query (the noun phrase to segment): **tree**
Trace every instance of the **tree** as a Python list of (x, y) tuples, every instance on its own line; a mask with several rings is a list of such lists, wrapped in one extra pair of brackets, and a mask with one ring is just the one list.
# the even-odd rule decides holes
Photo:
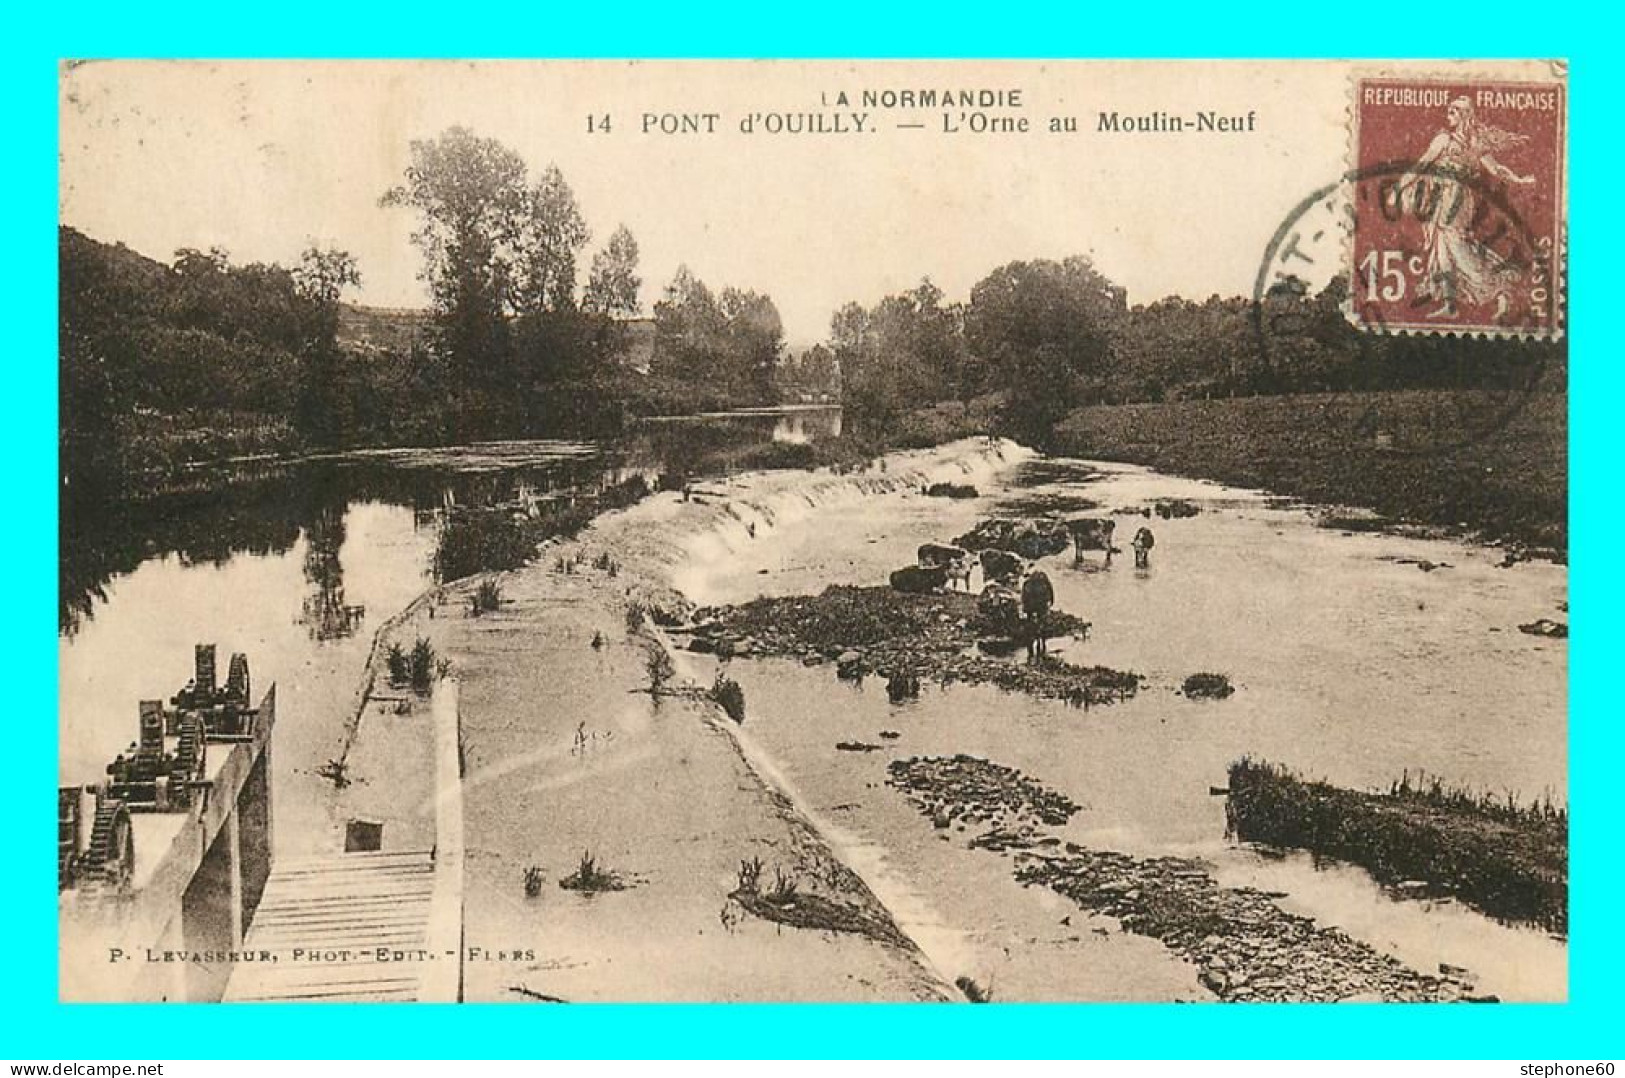
[(359, 285), (361, 279), (355, 258), (347, 252), (334, 248), (325, 250), (312, 245), (303, 252), (300, 264), (292, 273), (298, 293), (310, 306), (309, 328), (301, 351), (302, 367), (295, 423), (301, 433), (317, 444), (334, 444), (341, 428), (338, 406), (340, 365), (340, 352), (337, 340), (340, 299), (346, 287)]
[(913, 290), (887, 297), (869, 311), (852, 302), (840, 308), (832, 319), (830, 348), (839, 364), (843, 403), (849, 406), (856, 424), (884, 427), (902, 413), (961, 395), (967, 386), (963, 321), (957, 308), (941, 306), (942, 291), (926, 277)]
[(361, 280), (356, 260), (350, 253), (334, 248), (322, 249), (312, 245), (302, 253), (300, 264), (292, 272), (295, 283), (302, 296), (336, 315), (338, 303), (345, 288), (359, 285)]
[(451, 128), (432, 140), (414, 140), (404, 182), (384, 193), (380, 205), (413, 209), (422, 216), (411, 238), (425, 258), (420, 277), (429, 284), (441, 331), (441, 343), (461, 389), (490, 388), (507, 352), (505, 316), (520, 269), (516, 266), (527, 227), (534, 229), (538, 197), (526, 184), (526, 164), (513, 150), (460, 126)]
[(680, 266), (654, 310), (656, 338), (652, 369), (657, 375), (697, 386), (714, 381), (719, 372), (715, 370), (714, 361), (725, 321), (711, 290), (684, 264)]
[(639, 294), (642, 282), (637, 273), (639, 250), (635, 238), (624, 224), (615, 230), (604, 248), (594, 255), (582, 305), (586, 311), (614, 317), (636, 317), (642, 309)]
[(1039, 446), (1046, 444), (1054, 424), (1074, 406), (1092, 395), (1091, 388), (1106, 379), (1112, 333), (1126, 313), (1125, 292), (1094, 269), (1089, 259), (1074, 256), (1061, 263), (1045, 260), (1008, 263), (974, 286), (965, 316), (967, 339), (979, 368), (978, 379), (989, 388), (1006, 392), (1004, 425), (1014, 436)]
[(724, 321), (724, 330), (718, 362), (731, 395), (737, 403), (768, 404), (776, 400), (774, 380), (783, 349), (783, 329), (781, 316), (773, 300), (764, 294), (729, 287), (723, 290), (718, 305)]
[(590, 238), (590, 233), (580, 213), (571, 189), (557, 166), (549, 165), (539, 182), (527, 192), (527, 211), (522, 221), (518, 241), (518, 262), (512, 306), (519, 314), (556, 313), (574, 310), (578, 254)]

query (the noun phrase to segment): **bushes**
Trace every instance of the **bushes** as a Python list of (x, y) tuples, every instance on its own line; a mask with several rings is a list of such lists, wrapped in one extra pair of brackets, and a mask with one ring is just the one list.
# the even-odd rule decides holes
[(471, 616), (479, 617), (484, 613), (497, 610), (503, 601), (501, 588), (495, 581), (487, 580), (480, 583), (470, 598)]
[(1567, 932), (1567, 813), (1546, 803), (1521, 806), (1510, 795), (1505, 801), (1435, 783), (1411, 785), (1408, 774), (1386, 794), (1363, 793), (1303, 780), (1279, 765), (1243, 758), (1229, 766), (1228, 832), (1241, 840), (1299, 849), (1359, 865), (1386, 886), (1417, 880), (1437, 891), (1451, 894), (1498, 920), (1532, 922), (1555, 932)]
[(599, 865), (595, 856), (589, 850), (582, 853), (576, 871), (558, 882), (561, 888), (590, 894), (604, 892), (626, 890), (626, 884), (617, 873), (606, 869)]
[(428, 640), (420, 637), (416, 641), (409, 656), (409, 678), (414, 691), (424, 695), (430, 690), (436, 677), (437, 671), (434, 649)]
[(429, 639), (419, 637), (409, 652), (398, 643), (391, 643), (386, 654), (386, 663), (390, 684), (397, 688), (410, 686), (417, 694), (427, 694), (431, 689), (435, 680), (444, 675), (449, 664), (437, 661), (434, 649)]
[[(650, 485), (641, 475), (635, 475), (621, 482), (604, 487), (597, 495), (534, 517), (523, 517), (499, 506), (456, 512), (447, 521), (441, 533), (435, 559), (436, 578), (445, 583), (484, 572), (514, 570), (529, 562), (543, 540), (576, 535), (601, 513), (635, 504), (650, 493)], [(620, 569), (611, 560), (602, 566), (614, 576)]]
[(745, 718), (746, 706), (743, 688), (735, 681), (719, 671), (709, 693), (710, 699), (716, 704), (737, 724), (742, 724)]
[(504, 511), (491, 509), (455, 512), (446, 520), (439, 538), (434, 565), (436, 577), (444, 582), (460, 579), (482, 572), (512, 570), (523, 566), (533, 554), (538, 540), (527, 534), (527, 529)]
[(646, 672), (649, 683), (649, 691), (658, 696), (664, 689), (666, 684), (675, 673), (673, 662), (664, 648), (651, 643), (646, 660)]
[[(1474, 528), (1493, 538), (1552, 550), (1567, 557), (1567, 396), (1537, 391), (1505, 420), (1504, 428), (1485, 432), (1463, 417), (1482, 416), (1503, 397), (1473, 390), (1416, 390), (1087, 407), (1075, 411), (1056, 427), (1057, 449), (1071, 455), (1144, 464), (1164, 471), (1246, 487), (1260, 487), (1307, 501), (1370, 507), (1386, 518)], [(1394, 452), (1354, 433), (1364, 415), (1377, 415), (1401, 437), (1460, 446), (1432, 453)]]

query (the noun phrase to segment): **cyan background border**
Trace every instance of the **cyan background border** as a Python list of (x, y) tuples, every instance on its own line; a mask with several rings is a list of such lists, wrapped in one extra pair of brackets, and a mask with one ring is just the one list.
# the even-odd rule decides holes
[[(1621, 378), (1605, 328), (1616, 299), (1599, 289), (1620, 246), (1619, 209), (1604, 202), (1620, 171), (1618, 36), (1613, 17), (1577, 4), (1266, 4), (1230, 3), (954, 5), (758, 4), (733, 7), (607, 5), (483, 7), (420, 4), (110, 4), (18, 5), (6, 16), (3, 74), (9, 116), (3, 177), (10, 389), (4, 433), (14, 496), (11, 525), (0, 539), (12, 569), (3, 632), (8, 665), (0, 796), (8, 811), (0, 892), (0, 1058), (463, 1057), (1329, 1057), (1578, 1058), (1619, 1054), (1621, 951), (1618, 925), (1621, 737), (1610, 687), (1620, 587), (1608, 568), (1620, 512), (1608, 478), (1616, 447)], [(1010, 57), (1566, 57), (1570, 60), (1571, 380), (1571, 745), (1572, 873), (1571, 1002), (1564, 1005), (1413, 1007), (1095, 1005), (909, 1006), (701, 1006), (229, 1007), (63, 1006), (56, 1004), (51, 808), (55, 781), (55, 415), (56, 87), (58, 58), (99, 56)]]

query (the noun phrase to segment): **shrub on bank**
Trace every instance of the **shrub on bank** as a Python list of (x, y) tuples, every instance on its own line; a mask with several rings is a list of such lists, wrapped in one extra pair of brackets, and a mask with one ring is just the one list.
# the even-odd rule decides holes
[(710, 691), (710, 697), (736, 724), (743, 724), (746, 708), (744, 691), (738, 682), (719, 672)]
[(1567, 932), (1567, 813), (1547, 803), (1526, 806), (1460, 790), (1410, 785), (1408, 777), (1386, 794), (1364, 793), (1301, 779), (1283, 767), (1245, 757), (1230, 765), (1226, 831), (1240, 840), (1298, 849), (1359, 865), (1385, 886), (1417, 881), (1437, 893), (1447, 893), (1493, 917), (1506, 921), (1533, 923), (1560, 934)]

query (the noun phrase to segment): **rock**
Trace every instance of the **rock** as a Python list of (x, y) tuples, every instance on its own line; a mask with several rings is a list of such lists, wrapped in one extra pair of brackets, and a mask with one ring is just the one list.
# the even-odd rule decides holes
[(688, 644), (688, 651), (704, 654), (714, 653), (716, 649), (716, 642), (709, 637), (701, 636), (694, 636)]
[(968, 499), (978, 497), (978, 492), (975, 486), (967, 484), (956, 484), (948, 482), (940, 482), (929, 485), (925, 491), (926, 496), (959, 499)]
[(1382, 1003), (1387, 1001), (1383, 993), (1376, 991), (1361, 991), (1338, 997), (1335, 1002), (1342, 1003)]
[(863, 657), (861, 653), (853, 650), (849, 650), (841, 653), (836, 660), (838, 676), (845, 679), (854, 679), (861, 676), (863, 672)]
[(1526, 634), (1552, 638), (1566, 638), (1568, 634), (1568, 625), (1544, 617), (1533, 622), (1519, 625), (1519, 630)]

